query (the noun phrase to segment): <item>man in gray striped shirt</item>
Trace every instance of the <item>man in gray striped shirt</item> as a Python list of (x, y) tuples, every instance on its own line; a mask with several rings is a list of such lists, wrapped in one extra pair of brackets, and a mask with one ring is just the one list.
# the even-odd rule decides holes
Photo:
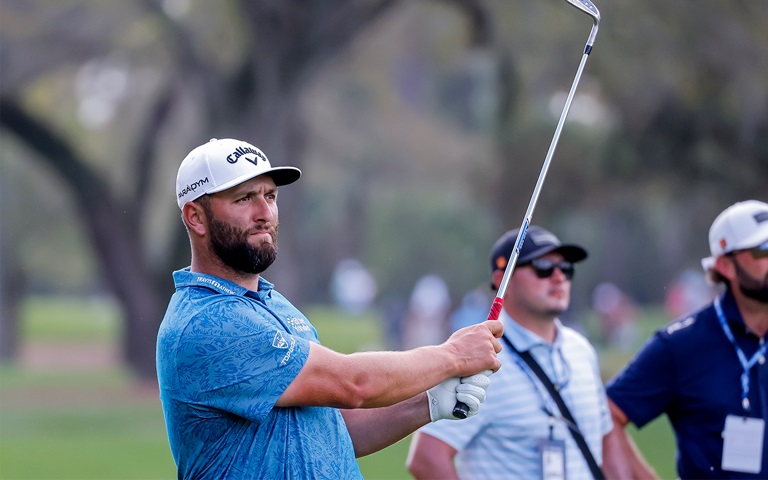
[[(414, 478), (509, 479), (588, 479), (594, 476), (568, 428), (578, 428), (598, 465), (602, 463), (602, 439), (613, 428), (595, 351), (586, 338), (561, 323), (557, 318), (569, 307), (571, 282), (575, 263), (585, 259), (588, 253), (578, 245), (561, 243), (553, 233), (532, 225), (528, 230), (505, 296), (504, 310), (499, 319), (505, 323), (504, 347), (499, 355), (503, 365), (488, 388), (485, 405), (477, 415), (462, 422), (436, 422), (421, 428), (414, 436), (406, 465)], [(492, 288), (497, 289), (516, 241), (518, 230), (510, 230), (494, 244), (491, 253)], [(542, 383), (514, 349), (522, 353), (528, 351), (554, 384), (574, 418), (576, 425), (564, 419), (554, 400)]]

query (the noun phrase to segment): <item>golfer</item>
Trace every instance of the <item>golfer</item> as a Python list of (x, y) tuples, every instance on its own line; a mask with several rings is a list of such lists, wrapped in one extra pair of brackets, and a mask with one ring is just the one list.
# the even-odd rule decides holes
[(402, 352), (371, 352), (343, 355), (322, 346), (312, 323), (260, 275), (277, 259), (278, 187), (297, 181), (302, 173), (294, 167), (272, 167), (264, 153), (253, 145), (234, 139), (213, 140), (193, 150), (179, 166), (176, 187), (177, 202), (191, 242), (191, 266), (173, 273), (176, 288), (157, 336), (157, 364), (160, 392), (170, 446), (180, 479), (339, 479), (362, 478), (355, 458), (383, 449), (431, 421), (452, 417), (452, 409), (458, 400), (470, 405), (470, 415), (476, 414), (485, 397), (490, 372), (499, 369), (501, 322), (489, 321), (457, 331), (445, 343)]

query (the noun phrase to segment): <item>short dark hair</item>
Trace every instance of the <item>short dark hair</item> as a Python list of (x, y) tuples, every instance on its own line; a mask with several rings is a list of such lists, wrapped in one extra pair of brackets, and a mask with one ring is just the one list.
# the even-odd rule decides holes
[(713, 267), (709, 269), (705, 272), (705, 278), (707, 282), (711, 285), (728, 284), (728, 279), (721, 274)]

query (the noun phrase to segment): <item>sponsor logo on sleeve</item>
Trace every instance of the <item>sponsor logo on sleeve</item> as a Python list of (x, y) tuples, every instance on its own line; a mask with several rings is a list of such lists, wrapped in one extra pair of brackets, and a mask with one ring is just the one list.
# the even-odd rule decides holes
[(689, 317), (685, 319), (671, 324), (666, 328), (667, 333), (671, 335), (672, 334), (685, 328), (693, 324), (695, 320), (694, 317)]
[(283, 349), (288, 348), (288, 343), (281, 331), (277, 331), (274, 337), (272, 342), (272, 346), (279, 349)]
[(291, 357), (295, 349), (296, 341), (293, 337), (286, 338), (281, 331), (277, 331), (273, 337), (272, 346), (278, 349), (287, 349), (286, 353), (281, 360), (280, 363), (281, 366), (287, 364)]
[(280, 362), (280, 365), (284, 365), (287, 364), (290, 359), (295, 348), (296, 342), (295, 338), (291, 337), (290, 336), (290, 341), (289, 343), (288, 350)]

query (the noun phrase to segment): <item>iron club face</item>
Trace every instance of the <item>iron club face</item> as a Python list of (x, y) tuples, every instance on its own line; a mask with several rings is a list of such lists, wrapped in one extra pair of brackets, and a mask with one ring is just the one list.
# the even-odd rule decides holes
[(589, 15), (593, 19), (593, 24), (585, 49), (585, 54), (589, 54), (591, 52), (599, 25), (600, 19), (600, 15), (599, 11), (595, 5), (591, 0), (566, 0), (566, 2), (583, 12)]
[(592, 17), (595, 24), (598, 24), (600, 20), (600, 15), (599, 11), (595, 5), (589, 0), (566, 0), (566, 2), (577, 8)]

